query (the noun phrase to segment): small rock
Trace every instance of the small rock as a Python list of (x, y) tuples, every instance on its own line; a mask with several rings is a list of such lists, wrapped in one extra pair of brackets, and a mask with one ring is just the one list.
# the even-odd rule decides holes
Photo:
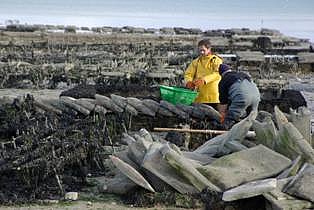
[(74, 201), (78, 200), (78, 192), (69, 192), (65, 194), (65, 200), (70, 200)]
[(40, 200), (39, 203), (42, 204), (58, 204), (59, 202), (59, 200), (55, 200), (45, 199), (44, 200)]

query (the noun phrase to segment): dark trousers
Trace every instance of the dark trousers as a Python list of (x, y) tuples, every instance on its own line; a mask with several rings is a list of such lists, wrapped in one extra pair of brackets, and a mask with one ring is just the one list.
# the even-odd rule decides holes
[(212, 107), (216, 110), (218, 111), (218, 107), (219, 103), (203, 103)]

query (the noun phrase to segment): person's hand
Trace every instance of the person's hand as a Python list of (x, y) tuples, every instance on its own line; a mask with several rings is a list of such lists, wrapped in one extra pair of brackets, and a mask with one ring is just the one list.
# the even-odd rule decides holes
[(198, 79), (194, 81), (195, 86), (198, 88), (205, 84), (205, 81), (202, 79)]
[(223, 124), (225, 120), (225, 115), (226, 117), (228, 105), (226, 104), (218, 104), (218, 110), (220, 114), (220, 123)]
[(186, 83), (186, 88), (193, 90), (194, 90), (195, 86), (193, 82), (190, 81)]
[(225, 119), (225, 113), (220, 113), (220, 123), (223, 124)]

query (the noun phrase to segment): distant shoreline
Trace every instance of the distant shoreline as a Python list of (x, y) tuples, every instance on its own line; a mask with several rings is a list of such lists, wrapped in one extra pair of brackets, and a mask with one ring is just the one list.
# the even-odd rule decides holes
[[(207, 24), (201, 26), (199, 22), (192, 23), (190, 19), (189, 23), (176, 24), (170, 21), (169, 23), (164, 21), (161, 23), (156, 22), (156, 20), (152, 21), (151, 23), (147, 20), (142, 20), (145, 22), (132, 23), (129, 21), (115, 21), (108, 24), (104, 23), (100, 20), (96, 20), (92, 19), (90, 23), (88, 18), (83, 21), (79, 21), (84, 17), (80, 17), (71, 21), (60, 21), (52, 22), (48, 19), (44, 18), (39, 21), (22, 21), (18, 19), (2, 19), (0, 14), (0, 30), (5, 27), (9, 25), (17, 25), (27, 27), (35, 26), (39, 26), (43, 28), (52, 28), (52, 30), (58, 30), (62, 30), (67, 27), (76, 28), (77, 32), (99, 31), (99, 28), (111, 28), (115, 29), (118, 28), (122, 29), (123, 28), (148, 29), (157, 31), (163, 28), (174, 28), (195, 29), (199, 30), (203, 32), (210, 31), (216, 31), (234, 29), (248, 29), (252, 31), (260, 31), (264, 29), (268, 29), (280, 31), (283, 35), (296, 38), (309, 40), (312, 43), (314, 43), (314, 32), (310, 27), (306, 27), (303, 22), (301, 25), (296, 25), (296, 28), (291, 29), (290, 25), (287, 29), (287, 25), (293, 24), (293, 21), (280, 23), (280, 20), (278, 24), (275, 19), (276, 24), (268, 24), (264, 23), (264, 19), (262, 19), (260, 24), (255, 23), (255, 25), (249, 20), (240, 20), (239, 24), (234, 25), (226, 24), (224, 19), (215, 19), (216, 23), (212, 23), (209, 27)], [(265, 22), (272, 21), (269, 20)], [(82, 28), (85, 30), (80, 30)]]
[(230, 1), (224, 0), (216, 2), (209, 2), (205, 0), (201, 0), (196, 3), (191, 1), (184, 0), (178, 1), (154, 0), (156, 1), (134, 0), (131, 1), (127, 0), (116, 1), (110, 0), (103, 1), (97, 0), (88, 1), (84, 0), (68, 1), (60, 0), (49, 1), (29, 0), (24, 1), (16, 0), (3, 0), (0, 9), (0, 25), (16, 24), (31, 25), (57, 25), (96, 28), (105, 26), (106, 27), (121, 28), (127, 26), (138, 28), (152, 28), (156, 29), (165, 28), (197, 28), (203, 31), (224, 29), (243, 28), (248, 28), (251, 30), (261, 30), (262, 28), (275, 29), (287, 36), (296, 37), (309, 40), (314, 43), (314, 17), (313, 13), (314, 1), (308, 0), (295, 1), (283, 0), (274, 1), (266, 0), (253, 2), (248, 0), (234, 1)]
[(291, 36), (284, 34), (280, 31), (276, 29), (262, 28), (258, 30), (242, 27), (244, 28), (234, 28), (226, 29), (220, 28), (208, 30), (203, 30), (199, 28), (172, 27), (150, 28), (130, 26), (115, 27), (113, 26), (104, 26), (94, 27), (70, 25), (62, 25), (40, 24), (20, 24), (18, 20), (12, 20), (8, 21), (9, 24), (0, 24), (0, 31), (27, 32), (33, 32), (37, 31), (46, 32), (52, 32), (75, 33), (102, 33), (106, 34), (115, 33), (129, 33), (142, 34), (149, 33), (147, 34), (176, 35), (206, 35), (229, 36), (233, 34), (254, 35), (267, 35), (271, 34), (277, 36), (284, 36), (298, 39), (309, 42), (312, 44), (314, 43), (310, 38), (306, 38)]

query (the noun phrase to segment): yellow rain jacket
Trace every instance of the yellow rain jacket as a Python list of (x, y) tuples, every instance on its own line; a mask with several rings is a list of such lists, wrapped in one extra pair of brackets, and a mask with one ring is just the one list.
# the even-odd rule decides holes
[(218, 84), (221, 78), (218, 70), (220, 65), (223, 61), (219, 56), (212, 54), (205, 56), (201, 56), (193, 60), (191, 64), (190, 64), (185, 72), (184, 76), (185, 82), (189, 82), (198, 79), (203, 79), (205, 82), (205, 84), (201, 86), (198, 90), (199, 93), (197, 97), (194, 102), (197, 103), (219, 103), (219, 99)]

